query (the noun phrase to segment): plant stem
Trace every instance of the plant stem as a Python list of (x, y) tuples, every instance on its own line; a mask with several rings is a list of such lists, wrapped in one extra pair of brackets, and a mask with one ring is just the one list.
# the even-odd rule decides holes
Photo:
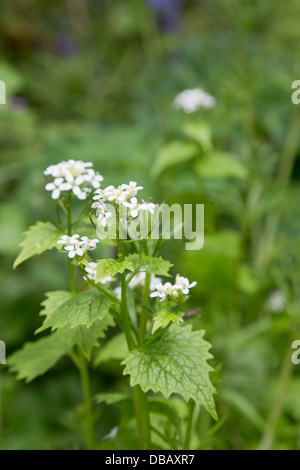
[[(137, 426), (143, 449), (145, 450), (149, 449), (150, 437), (150, 428), (148, 407), (147, 396), (141, 389), (139, 385), (133, 386), (133, 401)], [(133, 350), (135, 346), (132, 336), (130, 320), (127, 305), (127, 287), (126, 276), (125, 272), (121, 274), (121, 309), (124, 331), (129, 351)], [(125, 260), (125, 249), (124, 242), (117, 236), (118, 253), (120, 260)]]
[[(121, 314), (123, 323), (124, 331), (126, 338), (128, 349), (131, 350), (134, 348), (134, 344), (131, 332), (131, 327), (129, 315), (127, 305), (127, 288), (126, 275), (124, 271), (121, 275)], [(118, 254), (121, 261), (125, 260), (125, 249), (123, 240), (120, 240), (119, 235), (117, 239), (118, 250)]]
[(150, 450), (150, 428), (149, 417), (148, 402), (146, 394), (142, 390), (139, 385), (133, 386), (133, 400), (136, 419), (139, 433), (142, 444), (143, 450)]
[[(140, 322), (139, 327), (139, 333), (140, 341), (142, 341), (146, 335), (148, 312), (147, 308), (143, 308), (142, 310)], [(151, 278), (151, 274), (146, 273), (143, 297), (143, 305), (147, 307), (149, 303), (150, 284)]]
[[(86, 419), (86, 435), (87, 449), (91, 450), (95, 449), (95, 440), (94, 427), (93, 414), (90, 381), (88, 370), (87, 361), (80, 349), (78, 349), (78, 357), (77, 361), (74, 361), (79, 368), (83, 392), (84, 398), (84, 403)], [(73, 295), (77, 293), (76, 289), (74, 267), (72, 260), (69, 260), (69, 275), (70, 289)], [(69, 191), (67, 210), (68, 234), (70, 237), (72, 234), (72, 211), (71, 213), (72, 195)]]
[(280, 372), (278, 380), (277, 390), (274, 399), (273, 405), (271, 410), (267, 421), (265, 430), (262, 436), (258, 446), (258, 450), (268, 450), (271, 448), (274, 437), (276, 430), (277, 423), (280, 417), (286, 392), (287, 387), (291, 374), (292, 369), (291, 350), (291, 344), (289, 340), (284, 359)]
[(79, 349), (78, 353), (79, 367), (84, 398), (84, 402), (86, 421), (86, 434), (87, 450), (94, 450), (96, 446), (95, 441), (94, 423), (93, 414), (93, 408), (92, 403), (91, 392), (90, 379), (88, 370), (87, 361), (82, 352)]
[(124, 330), (128, 347), (129, 351), (130, 350), (134, 349), (134, 343), (131, 332), (131, 327), (130, 320), (127, 307), (127, 285), (126, 280), (125, 273), (122, 273), (121, 278), (121, 288), (122, 296), (121, 311), (123, 323)]
[(195, 404), (194, 400), (190, 400), (189, 407), (189, 413), (187, 426), (184, 444), (184, 450), (189, 450), (190, 446), (191, 435), (192, 431), (193, 419), (195, 408)]
[(74, 268), (72, 260), (69, 259), (68, 261), (68, 265), (69, 277), (70, 290), (73, 295), (76, 295), (77, 291), (76, 289), (75, 276)]

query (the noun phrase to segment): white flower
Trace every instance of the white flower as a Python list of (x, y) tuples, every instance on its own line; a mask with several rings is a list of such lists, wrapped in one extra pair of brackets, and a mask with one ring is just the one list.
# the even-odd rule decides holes
[(150, 202), (146, 202), (143, 200), (142, 199), (142, 204), (140, 206), (140, 210), (145, 211), (147, 211), (151, 213), (152, 214), (154, 214), (154, 211), (156, 207), (156, 205)]
[(88, 237), (84, 236), (79, 239), (80, 236), (77, 234), (71, 236), (63, 235), (56, 243), (64, 245), (64, 249), (68, 252), (68, 257), (73, 259), (76, 255), (81, 257), (88, 251), (95, 249), (96, 245), (99, 241), (98, 239), (94, 239), (90, 240)]
[(162, 301), (165, 300), (167, 296), (167, 290), (171, 287), (173, 286), (169, 283), (163, 284), (160, 282), (155, 286), (156, 290), (150, 294), (150, 297), (159, 297), (161, 302)]
[(52, 183), (47, 183), (45, 187), (46, 190), (48, 191), (52, 191), (51, 197), (54, 199), (58, 199), (60, 197), (60, 193), (63, 191), (69, 190), (71, 189), (71, 185), (68, 183), (64, 182), (64, 178), (58, 177), (57, 179), (56, 177)]
[(128, 184), (123, 184), (120, 186), (116, 187), (112, 185), (109, 186), (104, 189), (97, 189), (93, 198), (96, 202), (100, 200), (114, 202), (118, 204), (122, 204), (130, 198), (136, 196), (138, 191), (143, 188), (141, 186), (137, 186), (137, 183), (132, 181)]
[(215, 98), (200, 88), (193, 89), (188, 89), (183, 91), (176, 96), (174, 100), (174, 106), (182, 110), (187, 113), (192, 113), (196, 111), (201, 107), (206, 108), (212, 108), (216, 102)]
[(61, 237), (57, 242), (57, 244), (74, 244), (80, 241), (78, 240), (80, 236), (77, 234), (71, 236), (65, 235), (61, 236)]
[[(85, 277), (83, 278), (86, 280), (86, 277), (89, 279), (95, 282), (96, 274), (96, 269), (97, 263), (93, 262), (89, 262), (87, 267), (86, 265), (84, 268), (84, 269), (87, 274), (87, 276)], [(113, 281), (113, 278), (110, 276), (108, 276), (98, 281), (97, 283), (105, 284)]]
[(122, 183), (121, 188), (126, 191), (127, 195), (127, 198), (130, 198), (136, 196), (139, 190), (143, 189), (143, 187), (141, 186), (137, 186), (137, 182), (129, 181), (131, 182), (127, 185), (128, 184), (123, 184)]
[(77, 196), (77, 198), (81, 200), (85, 200), (90, 192), (91, 192), (91, 189), (87, 187), (83, 188), (81, 188), (75, 183), (72, 187), (73, 194)]
[(70, 158), (70, 160), (62, 162), (56, 165), (52, 165), (47, 168), (44, 173), (47, 176), (51, 176), (56, 179), (46, 185), (46, 190), (52, 191), (52, 198), (57, 200), (60, 196), (60, 192), (72, 190), (73, 194), (80, 200), (85, 200), (91, 191), (91, 187), (99, 189), (101, 181), (103, 181), (103, 177), (92, 169), (93, 164), (90, 162), (76, 161)]
[(112, 202), (121, 203), (126, 199), (127, 195), (126, 191), (122, 189), (120, 185), (117, 189), (115, 186), (111, 185), (106, 188), (102, 190), (103, 189), (97, 189), (93, 198), (95, 200), (99, 200), (108, 201)]
[(68, 257), (70, 258), (74, 258), (77, 254), (79, 256), (83, 256), (84, 252), (80, 244), (79, 236), (80, 235), (76, 234), (70, 237), (70, 236), (63, 235), (60, 240), (58, 240), (57, 244), (61, 244), (64, 245), (64, 249), (69, 252), (68, 253)]
[(96, 201), (92, 203), (91, 208), (96, 209), (98, 211), (104, 212), (106, 210), (106, 206), (104, 202), (100, 200), (94, 200)]
[(97, 221), (104, 227), (107, 225), (107, 219), (109, 219), (112, 215), (113, 214), (109, 211), (101, 211), (98, 215)]
[(85, 182), (90, 184), (96, 189), (100, 187), (100, 183), (104, 180), (103, 179), (102, 175), (98, 174), (92, 169), (88, 169), (86, 173), (84, 174), (82, 174), (76, 178), (76, 184), (80, 185)]
[[(99, 189), (96, 190), (94, 194), (93, 199), (94, 200), (98, 202), (100, 202), (100, 200), (104, 201), (108, 200), (106, 199), (105, 190), (99, 188)], [(94, 202), (93, 204), (95, 204)]]
[(269, 295), (266, 302), (266, 307), (272, 312), (276, 314), (280, 313), (285, 309), (286, 305), (287, 302), (286, 297), (282, 291), (278, 290), (273, 290)]
[(141, 206), (138, 202), (137, 198), (136, 197), (132, 197), (130, 200), (130, 202), (123, 202), (123, 204), (124, 206), (129, 208), (130, 210), (130, 215), (134, 218), (138, 216), (140, 209), (141, 211)]
[(173, 285), (169, 282), (168, 282), (164, 285), (166, 293), (172, 298), (177, 299), (179, 296), (178, 290), (176, 285)]
[(179, 298), (180, 293), (186, 295), (189, 293), (189, 289), (195, 286), (198, 283), (194, 282), (190, 283), (188, 279), (177, 275), (176, 278), (176, 282), (173, 286), (170, 282), (164, 283), (166, 284), (158, 283), (155, 287), (156, 291), (150, 294), (150, 297), (160, 297), (160, 301), (166, 300), (167, 296), (175, 300)]
[(181, 290), (182, 293), (186, 295), (189, 294), (189, 289), (197, 285), (197, 282), (195, 281), (191, 283), (190, 283), (188, 279), (179, 275), (177, 275), (176, 278), (176, 282), (174, 287), (180, 290)]
[(81, 241), (80, 243), (82, 248), (86, 251), (90, 251), (96, 249), (96, 246), (98, 242), (99, 244), (99, 239), (89, 239), (88, 237), (84, 236), (82, 238), (81, 236)]

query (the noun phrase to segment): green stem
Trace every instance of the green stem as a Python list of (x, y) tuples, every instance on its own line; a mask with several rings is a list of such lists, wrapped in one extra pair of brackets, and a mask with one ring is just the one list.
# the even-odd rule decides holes
[[(80, 349), (78, 352), (78, 359), (74, 362), (79, 368), (83, 392), (84, 397), (84, 401), (86, 420), (86, 437), (88, 451), (89, 450), (95, 449), (95, 442), (94, 427), (93, 414), (91, 393), (90, 382), (87, 364), (87, 361), (81, 351)], [(71, 192), (69, 192), (67, 208), (68, 236), (72, 236), (72, 212), (71, 208), (72, 200), (72, 196)], [(69, 275), (70, 289), (73, 295), (77, 293), (76, 289), (74, 267), (72, 260), (69, 260)]]
[(59, 204), (60, 203), (56, 202), (56, 213), (58, 226), (61, 231), (63, 231), (63, 229), (60, 215), (59, 208)]
[(191, 400), (189, 404), (189, 413), (187, 426), (184, 444), (184, 450), (189, 450), (190, 446), (191, 435), (192, 433), (193, 420), (195, 408), (195, 404), (194, 400)]
[(78, 361), (83, 392), (86, 422), (86, 434), (87, 450), (94, 450), (96, 446), (95, 441), (94, 423), (93, 414), (93, 408), (92, 403), (91, 392), (90, 379), (88, 370), (87, 361), (82, 352), (79, 349), (78, 359), (79, 363)]
[(70, 285), (70, 290), (73, 295), (76, 295), (77, 291), (76, 289), (75, 276), (74, 266), (72, 261), (70, 258), (68, 261), (69, 283)]
[[(145, 450), (149, 449), (150, 437), (150, 429), (148, 405), (146, 393), (145, 395), (138, 384), (133, 389), (133, 401), (137, 426), (143, 449)], [(121, 276), (121, 288), (122, 292), (121, 301), (121, 311), (124, 330), (129, 351), (134, 350), (135, 345), (132, 337), (130, 320), (127, 305), (127, 288), (126, 275), (124, 271)], [(125, 260), (125, 249), (124, 242), (117, 236), (118, 253), (120, 260)]]
[(142, 390), (138, 384), (132, 388), (133, 394), (133, 400), (136, 419), (139, 433), (142, 444), (143, 450), (150, 450), (150, 430), (149, 413), (147, 396)]
[(291, 374), (292, 370), (291, 349), (290, 341), (289, 340), (284, 359), (280, 372), (278, 380), (277, 390), (274, 399), (273, 405), (268, 418), (265, 429), (258, 446), (258, 450), (268, 450), (271, 448), (274, 438), (278, 421), (280, 417), (288, 384)]
[[(134, 343), (131, 332), (131, 327), (129, 315), (127, 305), (127, 288), (126, 275), (124, 271), (121, 275), (121, 314), (124, 328), (124, 332), (126, 337), (128, 348), (130, 350), (134, 349)], [(125, 251), (124, 242), (117, 236), (118, 253), (119, 257), (122, 262), (125, 258)]]
[[(110, 299), (116, 303), (120, 304), (122, 302), (110, 292), (104, 288), (102, 287), (97, 283), (96, 283), (88, 278), (86, 278), (86, 283), (93, 288), (95, 288), (105, 295), (105, 296), (110, 298)], [(78, 267), (78, 268), (83, 277), (86, 277), (86, 274), (83, 269), (79, 264)]]
[(125, 334), (128, 347), (129, 351), (130, 350), (134, 349), (134, 343), (131, 332), (131, 327), (129, 315), (127, 307), (127, 285), (126, 280), (125, 273), (122, 273), (121, 278), (121, 290), (122, 292), (121, 311), (124, 329)]
[(143, 307), (141, 315), (140, 323), (139, 328), (139, 333), (140, 341), (141, 341), (145, 338), (147, 329), (148, 311), (146, 307), (148, 306), (149, 302), (150, 286), (151, 276), (152, 275), (147, 273), (145, 279), (144, 291), (143, 296), (143, 302), (142, 302), (145, 307)]

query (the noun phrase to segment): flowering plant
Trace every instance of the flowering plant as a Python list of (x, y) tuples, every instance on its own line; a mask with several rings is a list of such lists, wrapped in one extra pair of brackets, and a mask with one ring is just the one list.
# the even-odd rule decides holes
[[(101, 245), (99, 238), (90, 238), (90, 232), (99, 233), (95, 229), (97, 223), (101, 230), (106, 227), (111, 216), (109, 204), (120, 214), (126, 210), (129, 214), (130, 219), (136, 219), (139, 215), (153, 213), (156, 205), (151, 202), (139, 201), (138, 194), (143, 188), (133, 181), (116, 187), (111, 185), (103, 189), (100, 186), (104, 178), (92, 169), (92, 163), (71, 160), (47, 167), (44, 173), (47, 179), (46, 186), (56, 204), (57, 225), (47, 222), (39, 222), (26, 232), (21, 251), (15, 262), (15, 267), (30, 257), (55, 247), (65, 256), (68, 263), (70, 291), (47, 292), (41, 313), (46, 318), (37, 332), (51, 329), (50, 334), (24, 346), (22, 350), (13, 354), (9, 361), (11, 369), (28, 382), (50, 369), (64, 355), (68, 355), (79, 369), (84, 396), (86, 445), (88, 449), (103, 448), (103, 442), (96, 442), (95, 431), (96, 418), (89, 376), (89, 367), (99, 365), (106, 350), (106, 359), (111, 357), (122, 360), (125, 375), (129, 375), (134, 414), (142, 449), (156, 448), (155, 434), (160, 434), (169, 448), (189, 448), (190, 429), (188, 424), (185, 439), (182, 438), (181, 422), (170, 418), (170, 406), (161, 406), (159, 412), (166, 415), (174, 428), (171, 436), (167, 428), (164, 433), (160, 433), (152, 426), (153, 396), (148, 391), (161, 392), (167, 399), (174, 393), (181, 395), (190, 405), (189, 423), (195, 406), (203, 407), (217, 420), (213, 396), (215, 391), (209, 377), (210, 367), (206, 361), (212, 357), (209, 352), (210, 346), (203, 338), (204, 331), (193, 331), (191, 326), (184, 323), (185, 314), (182, 306), (197, 283), (177, 274), (175, 283), (162, 281), (162, 277), (169, 277), (171, 263), (157, 256), (162, 240), (135, 239), (120, 237), (124, 229), (122, 219), (116, 218), (116, 237), (109, 243), (117, 249), (117, 258), (91, 259), (91, 252), (97, 252)], [(111, 393), (98, 393), (94, 399), (99, 403), (112, 403), (128, 399), (129, 394)], [(79, 217), (74, 220), (74, 202), (76, 198), (87, 203)], [(120, 332), (107, 341), (104, 347), (99, 340), (104, 338), (108, 328), (117, 327)], [(114, 436), (119, 432), (118, 428), (113, 430)]]

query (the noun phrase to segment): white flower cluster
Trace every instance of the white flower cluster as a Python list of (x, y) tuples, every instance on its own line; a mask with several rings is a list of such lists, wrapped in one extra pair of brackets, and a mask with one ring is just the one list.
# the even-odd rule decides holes
[(89, 261), (88, 266), (84, 267), (84, 269), (88, 276), (84, 277), (84, 280), (89, 279), (96, 283), (106, 284), (113, 281), (113, 278), (110, 276), (108, 276), (96, 282), (95, 280), (96, 278), (96, 269), (97, 263), (95, 262), (90, 262)]
[(196, 111), (201, 107), (206, 108), (210, 108), (214, 107), (216, 102), (215, 98), (200, 88), (196, 88), (194, 89), (188, 89), (183, 91), (176, 96), (173, 103), (177, 108), (181, 109), (186, 113), (190, 114)]
[(177, 274), (175, 284), (173, 285), (169, 282), (164, 284), (160, 283), (156, 285), (156, 290), (150, 294), (150, 297), (159, 297), (161, 302), (168, 297), (173, 300), (175, 300), (179, 298), (180, 293), (187, 295), (189, 294), (189, 289), (196, 286), (197, 282), (190, 283), (188, 279)]
[(71, 160), (61, 162), (56, 165), (52, 165), (47, 168), (44, 173), (45, 176), (52, 176), (54, 180), (46, 184), (45, 189), (48, 191), (52, 191), (51, 197), (54, 199), (59, 199), (61, 192), (72, 190), (73, 194), (80, 200), (85, 200), (93, 188), (97, 189), (100, 187), (100, 183), (103, 181), (103, 177), (92, 169), (93, 164), (90, 162), (77, 161), (70, 159)]
[(107, 224), (107, 221), (113, 214), (107, 209), (106, 202), (114, 203), (129, 208), (130, 217), (136, 218), (141, 211), (148, 211), (153, 214), (156, 206), (155, 204), (142, 200), (142, 203), (139, 203), (137, 197), (136, 197), (139, 190), (143, 189), (142, 185), (137, 187), (137, 183), (132, 181), (128, 184), (123, 184), (118, 187), (111, 185), (104, 189), (97, 189), (93, 198), (95, 202), (93, 203), (91, 207), (97, 210), (98, 221), (104, 228)]
[[(139, 286), (144, 286), (145, 282), (146, 274), (145, 272), (141, 272), (137, 274), (136, 274), (129, 283), (128, 286), (132, 289), (134, 289)], [(150, 292), (154, 291), (157, 287), (157, 285), (161, 283), (161, 279), (153, 274), (151, 274), (150, 283)], [(121, 287), (119, 286), (114, 289), (115, 294), (118, 299), (121, 299)], [(126, 277), (127, 281), (130, 276), (130, 274), (127, 274)]]
[(266, 307), (272, 312), (276, 314), (278, 314), (284, 311), (286, 307), (287, 303), (287, 299), (284, 293), (280, 290), (273, 290), (269, 295), (266, 301)]
[(64, 245), (64, 249), (68, 252), (68, 257), (73, 259), (76, 255), (81, 257), (88, 251), (95, 250), (96, 246), (99, 241), (98, 239), (90, 239), (85, 236), (81, 237), (77, 234), (70, 236), (64, 235), (57, 241), (57, 245), (58, 244)]

